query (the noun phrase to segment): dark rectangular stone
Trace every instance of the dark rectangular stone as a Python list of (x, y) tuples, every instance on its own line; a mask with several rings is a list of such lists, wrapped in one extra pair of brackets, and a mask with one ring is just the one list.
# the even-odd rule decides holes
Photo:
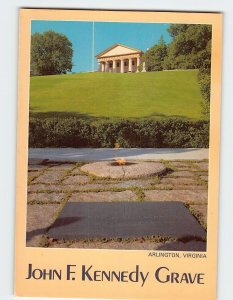
[(177, 238), (188, 238), (192, 237), (201, 238), (206, 238), (206, 231), (202, 228), (182, 202), (172, 202), (157, 202), (153, 203), (149, 202), (124, 202), (102, 203), (104, 202), (72, 203), (68, 202), (49, 231), (49, 236), (56, 239), (78, 240), (79, 239), (106, 238), (124, 238), (148, 236), (163, 236)]

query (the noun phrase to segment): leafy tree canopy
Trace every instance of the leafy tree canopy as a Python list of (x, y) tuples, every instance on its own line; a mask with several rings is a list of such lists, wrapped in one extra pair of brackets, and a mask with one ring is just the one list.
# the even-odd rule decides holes
[(167, 46), (164, 41), (163, 36), (161, 36), (159, 43), (155, 45), (146, 51), (142, 59), (145, 63), (147, 72), (148, 71), (159, 71), (163, 70), (163, 62), (165, 58), (167, 55)]
[(203, 98), (202, 106), (203, 110), (203, 114), (209, 115), (210, 100), (211, 70), (211, 54), (212, 32), (212, 27), (209, 25), (192, 24), (190, 25), (172, 24), (168, 29), (169, 33), (173, 39), (169, 46), (168, 54), (164, 61), (164, 68), (171, 69), (199, 69), (198, 79), (201, 91)]
[(168, 53), (167, 57), (165, 61), (165, 67), (169, 69), (189, 68), (194, 69), (192, 68), (198, 69), (203, 68), (210, 68), (211, 50), (211, 43), (212, 33), (211, 26), (207, 25), (187, 25), (173, 24), (169, 27), (168, 31), (173, 38), (173, 39), (169, 46)]
[(210, 93), (210, 83), (211, 61), (212, 28), (210, 25), (192, 24), (171, 24), (168, 31), (173, 40), (167, 46), (161, 36), (160, 42), (145, 52), (143, 59), (145, 63), (147, 71), (155, 71), (181, 69), (199, 69), (199, 73), (198, 78), (203, 99), (203, 113), (208, 115), (209, 111)]
[(36, 33), (32, 35), (31, 42), (31, 75), (46, 75), (63, 74), (72, 70), (72, 57), (73, 53), (72, 44), (66, 36), (62, 34), (52, 31), (48, 31), (43, 33)]

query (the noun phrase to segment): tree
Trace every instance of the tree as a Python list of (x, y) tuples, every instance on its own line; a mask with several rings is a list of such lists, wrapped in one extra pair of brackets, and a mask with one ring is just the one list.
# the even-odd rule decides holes
[(164, 41), (163, 37), (162, 35), (158, 44), (156, 44), (145, 52), (142, 59), (145, 63), (145, 66), (147, 71), (159, 71), (163, 70), (163, 63), (164, 59), (167, 55), (167, 46)]
[[(145, 52), (142, 61), (144, 61), (146, 66), (146, 71), (158, 71), (166, 69), (168, 70), (179, 69), (199, 69), (198, 79), (203, 99), (202, 105), (204, 114), (209, 115), (210, 93), (211, 53), (212, 33), (212, 29), (211, 25), (191, 24), (171, 24), (168, 30), (172, 40), (167, 46), (161, 36), (160, 42)], [(142, 68), (141, 64), (140, 68)]]
[(169, 69), (199, 69), (198, 79), (200, 86), (201, 92), (203, 97), (203, 101), (202, 105), (204, 114), (209, 115), (210, 98), (211, 62), (211, 54), (212, 32), (212, 27), (209, 25), (191, 24), (193, 25), (172, 24), (168, 29), (169, 33), (173, 39), (168, 47), (167, 56), (164, 60), (164, 68)]
[(64, 74), (72, 69), (72, 54), (73, 56), (72, 44), (66, 36), (62, 34), (52, 31), (48, 31), (43, 33), (36, 33), (32, 35), (31, 42), (31, 75), (45, 75)]
[[(196, 24), (188, 25), (176, 24), (172, 24), (168, 29), (169, 33), (173, 39), (168, 48), (168, 54), (165, 63), (166, 68), (171, 69), (178, 69), (182, 68), (185, 69), (189, 68), (194, 69), (199, 69), (204, 66), (202, 65), (207, 63), (207, 59), (209, 60), (208, 64), (210, 65), (211, 52), (209, 48), (210, 43), (212, 36), (212, 30), (210, 25), (204, 25)], [(202, 56), (203, 51), (205, 54), (205, 60), (203, 63)]]

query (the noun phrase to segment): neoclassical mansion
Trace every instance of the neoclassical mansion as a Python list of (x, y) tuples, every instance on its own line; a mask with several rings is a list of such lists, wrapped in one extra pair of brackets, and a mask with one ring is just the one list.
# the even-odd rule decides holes
[(104, 72), (114, 72), (121, 73), (136, 72), (138, 71), (138, 67), (140, 63), (140, 59), (143, 53), (143, 51), (120, 44), (115, 44), (96, 55), (99, 65), (99, 71)]

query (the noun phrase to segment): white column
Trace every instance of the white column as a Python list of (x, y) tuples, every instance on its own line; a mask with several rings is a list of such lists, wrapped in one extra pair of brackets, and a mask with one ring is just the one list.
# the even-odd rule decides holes
[(116, 72), (116, 60), (113, 60), (113, 72)]
[(124, 73), (124, 60), (122, 58), (121, 63), (120, 69), (121, 73)]
[(105, 64), (105, 72), (109, 72), (109, 61), (106, 61)]
[(101, 62), (101, 72), (104, 72), (105, 70), (105, 66), (104, 62)]
[(139, 72), (138, 68), (140, 63), (140, 59), (141, 58), (137, 57), (137, 61), (136, 65), (137, 69), (136, 72)]
[(132, 58), (129, 58), (129, 66), (128, 71), (131, 72), (132, 72)]

